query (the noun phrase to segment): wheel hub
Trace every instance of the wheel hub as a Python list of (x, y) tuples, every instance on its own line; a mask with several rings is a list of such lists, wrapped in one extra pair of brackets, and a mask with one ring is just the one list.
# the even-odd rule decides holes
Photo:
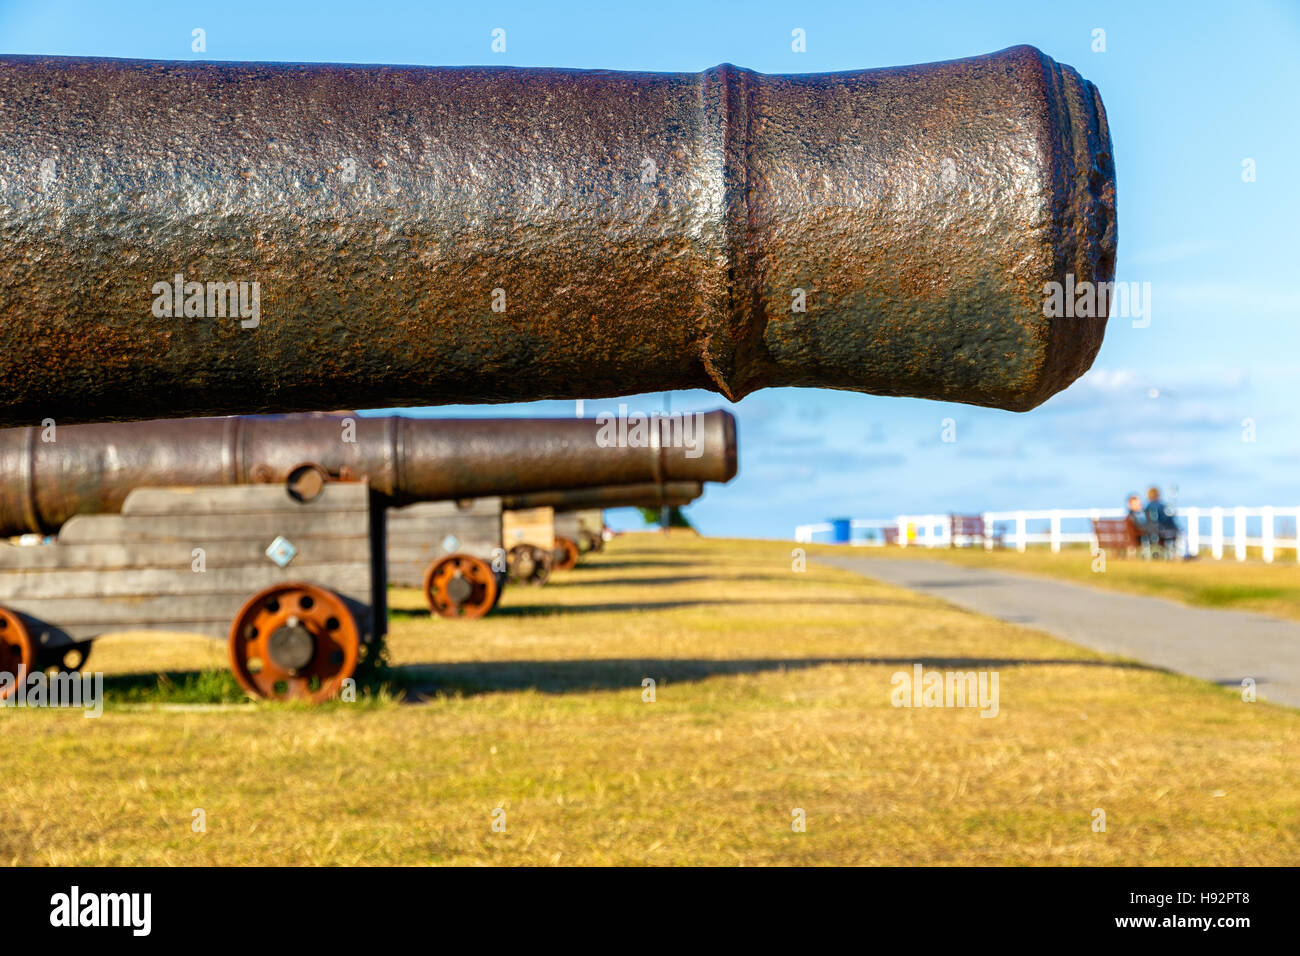
[(296, 618), (290, 618), (285, 624), (275, 630), (268, 639), (268, 654), (274, 664), (282, 669), (295, 672), (304, 668), (312, 661), (316, 651), (316, 641), (314, 635)]
[(443, 617), (454, 618), (463, 617), (471, 619), (481, 617), (494, 607), (501, 590), (500, 583), (486, 562), (470, 555), (452, 554), (431, 563), (425, 573), (424, 590), (431, 612)]
[(473, 585), (458, 571), (446, 586), (446, 594), (455, 604), (463, 604), (469, 599), (473, 592)]

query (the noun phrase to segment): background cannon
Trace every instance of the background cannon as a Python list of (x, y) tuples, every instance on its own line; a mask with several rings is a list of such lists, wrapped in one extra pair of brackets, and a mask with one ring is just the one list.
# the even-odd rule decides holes
[(562, 571), (575, 567), (582, 554), (604, 548), (604, 508), (684, 506), (702, 495), (704, 486), (698, 482), (667, 482), (552, 491), (510, 495), (503, 498), (503, 506), (509, 510), (551, 506), (554, 510), (554, 569)]
[(762, 386), (817, 386), (1029, 409), (1067, 385), (1092, 364), (1107, 314), (1046, 316), (1045, 284), (1109, 282), (1116, 252), (1114, 166), (1105, 114), (1094, 86), (1030, 46), (922, 66), (808, 75), (764, 75), (726, 64), (697, 74), (526, 69), (137, 61), (35, 56), (0, 58), (0, 424), (333, 408), (602, 397), (700, 386), (736, 399)]
[(567, 513), (572, 516), (577, 526), (576, 537), (580, 556), (593, 551), (597, 552), (603, 550), (605, 543), (605, 536), (606, 528), (604, 510), (600, 508), (591, 509), (587, 508)]
[(555, 571), (567, 571), (576, 566), (583, 554), (603, 548), (604, 508), (635, 507), (661, 508), (686, 505), (703, 495), (703, 484), (696, 482), (672, 482), (661, 484), (645, 484), (586, 489), (579, 489), (506, 496), (502, 503), (507, 509), (545, 507), (553, 507), (554, 545), (552, 566)]
[(419, 503), (387, 510), (387, 575), (393, 586), (421, 588), (431, 612), (444, 617), (480, 618), (498, 606), (508, 578), (507, 550), (503, 542), (501, 498), (495, 496)]
[(551, 507), (560, 512), (571, 512), (580, 510), (639, 506), (658, 507), (665, 505), (684, 505), (703, 495), (703, 483), (696, 481), (668, 481), (626, 484), (509, 494), (503, 495), (503, 506), (508, 509), (523, 509), (537, 507)]
[(0, 535), (54, 531), (74, 514), (116, 512), (132, 488), (184, 485), (219, 485), (286, 482), (306, 495), (326, 480), (366, 480), (387, 505), (548, 490), (674, 480), (727, 482), (736, 472), (735, 420), (728, 412), (716, 411), (699, 415), (693, 450), (656, 440), (641, 445), (604, 443), (605, 425), (593, 419), (436, 419), (326, 415), (257, 416), (9, 429), (0, 430)]
[[(326, 415), (215, 419), (17, 429), (0, 432), (0, 533), (60, 531), (49, 546), (0, 546), (0, 669), (81, 668), (94, 639), (103, 633), (151, 628), (227, 637), (233, 672), (249, 693), (267, 697), (323, 699), (337, 693), (386, 632), (385, 514), (391, 505), (432, 497), (462, 499), (486, 490), (528, 492), (558, 480), (595, 483), (613, 476), (630, 483), (669, 476), (731, 478), (736, 468), (734, 419), (725, 411), (702, 415), (696, 458), (684, 448), (602, 446), (597, 422), (589, 420), (427, 420)], [(431, 584), (455, 604), (473, 604), (479, 584), (489, 588), (499, 573), (488, 566), (486, 584), (470, 555)], [(501, 510), (498, 498), (492, 522), (499, 527)]]
[(555, 534), (554, 509), (548, 505), (531, 508), (505, 511), (502, 516), (503, 538), (506, 554), (509, 582), (539, 587), (548, 581), (554, 568)]
[(417, 503), (388, 511), (387, 521), (389, 581), (399, 586), (423, 588), (432, 612), (449, 617), (482, 617), (495, 607), (511, 573), (529, 583), (544, 583), (552, 570), (567, 570), (554, 545), (567, 536), (583, 551), (602, 546), (603, 507), (689, 503), (703, 493), (702, 483), (673, 481), (557, 490), (460, 500)]
[(480, 618), (496, 607), (507, 582), (543, 585), (552, 572), (555, 541), (553, 510), (547, 506), (520, 511), (505, 511), (500, 497), (494, 497), (419, 503), (388, 511), (388, 571), (390, 581), (397, 586), (422, 587), (431, 612), (442, 616)]

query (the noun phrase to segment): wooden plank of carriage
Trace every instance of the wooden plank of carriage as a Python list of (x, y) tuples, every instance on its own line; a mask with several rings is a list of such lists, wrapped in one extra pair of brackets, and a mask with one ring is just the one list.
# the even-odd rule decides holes
[(401, 587), (422, 587), (425, 571), (434, 561), (452, 553), (468, 554), (489, 562), (502, 546), (502, 510), (499, 496), (458, 502), (454, 501), (423, 502), (389, 510), (387, 517), (387, 558), (389, 583)]
[[(0, 571), (31, 575), (42, 571), (95, 569), (101, 572), (134, 568), (166, 568), (191, 565), (195, 559), (192, 542), (180, 537), (169, 540), (156, 541), (145, 539), (102, 541), (82, 543), (60, 539), (58, 547), (47, 545), (0, 546)], [(265, 552), (271, 538), (238, 538), (234, 539), (209, 539), (204, 542), (206, 570), (254, 565), (266, 559)], [(358, 535), (341, 536), (296, 536), (290, 539), (295, 543), (310, 541), (313, 560), (328, 563), (354, 561), (358, 547)]]
[(502, 544), (507, 551), (520, 544), (531, 544), (550, 552), (554, 547), (555, 530), (554, 509), (550, 507), (535, 508), (504, 512), (502, 522), (503, 537)]
[(574, 512), (556, 512), (554, 516), (553, 528), (555, 536), (564, 536), (577, 543), (582, 527), (578, 514)]
[[(373, 605), (379, 579), (371, 560), (373, 536), (370, 489), (363, 483), (332, 483), (313, 501), (297, 502), (279, 485), (136, 489), (126, 498), (121, 515), (78, 515), (66, 523), (54, 543), (0, 548), (0, 603), (26, 617), (37, 640), (65, 637), (76, 639), (144, 628), (204, 634), (224, 639), (239, 608), (255, 593), (279, 582), (304, 581), (338, 593), (352, 608), (364, 633), (380, 627)], [(266, 551), (282, 535), (296, 552), (284, 567), (279, 566)]]
[(580, 530), (584, 530), (598, 537), (603, 533), (605, 521), (603, 509), (584, 509), (573, 512), (579, 523)]

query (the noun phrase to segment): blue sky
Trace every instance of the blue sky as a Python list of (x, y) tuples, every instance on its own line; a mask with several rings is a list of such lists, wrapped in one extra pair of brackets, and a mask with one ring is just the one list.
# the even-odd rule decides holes
[[(1300, 3), (976, 3), (838, 4), (754, 2), (730, 4), (486, 3), (78, 3), (0, 0), (0, 52), (191, 59), (375, 62), (439, 65), (480, 64), (689, 71), (729, 62), (766, 72), (818, 72), (936, 61), (1030, 43), (1076, 68), (1102, 91), (1116, 152), (1120, 235), (1117, 280), (1152, 283), (1152, 318), (1147, 329), (1114, 318), (1092, 373), (1033, 412), (1018, 414), (958, 405), (798, 389), (761, 391), (734, 405), (705, 392), (673, 393), (673, 410), (730, 407), (740, 420), (741, 476), (692, 507), (692, 518), (708, 534), (790, 537), (794, 525), (834, 516), (884, 516), (904, 512), (1120, 505), (1125, 492), (1153, 483), (1176, 487), (1182, 504), (1300, 506), (1297, 466), (1300, 461), (1300, 198)], [(571, 415), (573, 403), (545, 402), (526, 405), (431, 409), (428, 414)], [(626, 398), (633, 409), (660, 410), (663, 395)], [(207, 53), (191, 52), (191, 29), (206, 30)], [(807, 31), (807, 53), (790, 51), (794, 27)], [(491, 52), (491, 30), (507, 30), (506, 53)], [(955, 421), (956, 442), (940, 441), (945, 418)], [(1242, 161), (1255, 160), (1256, 181), (1242, 182)], [(1106, 30), (1106, 52), (1091, 50), (1096, 28)], [(610, 401), (587, 401), (586, 414), (617, 407)]]

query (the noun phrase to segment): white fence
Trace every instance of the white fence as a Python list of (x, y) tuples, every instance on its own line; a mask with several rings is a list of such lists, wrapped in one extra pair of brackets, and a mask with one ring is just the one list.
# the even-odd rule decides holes
[[(1285, 550), (1300, 562), (1300, 507), (1238, 507), (1191, 507), (1179, 509), (1177, 518), (1181, 531), (1180, 541), (1188, 555), (1199, 555), (1206, 549), (1213, 558), (1221, 559), (1229, 548), (1236, 560), (1245, 561), (1250, 548), (1259, 550), (1265, 562), (1272, 562)], [(1093, 519), (1124, 518), (1126, 510), (1112, 509), (1061, 509), (984, 512), (984, 548), (1011, 547), (1024, 552), (1029, 545), (1048, 545), (1054, 553), (1069, 544), (1097, 545), (1091, 523)], [(953, 542), (951, 514), (929, 514), (921, 515), (900, 515), (892, 519), (851, 519), (848, 545), (879, 546), (894, 542), (903, 547), (945, 547), (974, 545), (975, 541), (962, 536)], [(832, 522), (802, 525), (795, 529), (795, 542), (811, 543), (836, 530)]]

